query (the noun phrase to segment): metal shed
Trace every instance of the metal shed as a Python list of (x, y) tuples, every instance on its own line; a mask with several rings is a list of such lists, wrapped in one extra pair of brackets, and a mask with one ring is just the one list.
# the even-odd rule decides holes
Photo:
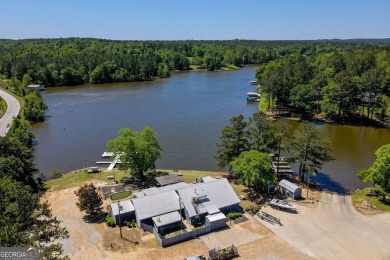
[(205, 226), (211, 226), (211, 230), (215, 230), (223, 228), (226, 226), (226, 216), (222, 213), (216, 213), (218, 214), (208, 215), (205, 218)]
[[(115, 224), (119, 225), (119, 217), (121, 224), (125, 222), (125, 221), (134, 220), (135, 218), (135, 212), (134, 207), (131, 201), (129, 200), (123, 200), (125, 201), (115, 202), (110, 204), (111, 211), (110, 213), (114, 220)], [(120, 212), (119, 211), (119, 206), (120, 208)], [(119, 216), (119, 212), (120, 214), (120, 216)]]
[(279, 185), (282, 193), (283, 194), (294, 199), (301, 197), (302, 191), (300, 187), (293, 183), (285, 179), (284, 179), (279, 182)]

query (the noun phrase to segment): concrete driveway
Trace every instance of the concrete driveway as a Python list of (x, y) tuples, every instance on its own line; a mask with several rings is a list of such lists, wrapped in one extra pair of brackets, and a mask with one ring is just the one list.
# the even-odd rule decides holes
[(280, 211), (267, 207), (262, 210), (280, 219), (284, 226), (274, 225), (256, 218), (282, 239), (303, 253), (318, 259), (390, 259), (390, 214), (385, 213), (369, 216), (363, 215), (355, 210), (352, 206), (350, 196), (335, 195), (327, 193), (322, 193), (317, 207), (309, 207), (297, 205), (300, 214), (294, 214), (283, 211)]
[(8, 130), (12, 123), (13, 117), (17, 116), (20, 110), (20, 105), (17, 99), (13, 97), (13, 96), (2, 90), (0, 90), (0, 94), (1, 98), (5, 100), (7, 104), (7, 110), (4, 115), (0, 118), (0, 136), (4, 137), (8, 131)]

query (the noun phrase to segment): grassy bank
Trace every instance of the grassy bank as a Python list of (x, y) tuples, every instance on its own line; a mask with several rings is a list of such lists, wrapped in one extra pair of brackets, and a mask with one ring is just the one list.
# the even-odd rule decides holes
[[(223, 71), (229, 71), (238, 69), (241, 68), (233, 65), (227, 65), (223, 67), (222, 66), (220, 70)], [(208, 71), (205, 69), (201, 68), (200, 69), (198, 65), (190, 65), (190, 70), (195, 71)]]
[[(114, 176), (117, 181), (124, 177), (128, 177), (130, 173), (116, 169), (110, 172), (104, 172), (104, 168), (100, 173), (88, 173), (84, 170), (79, 170), (73, 171), (62, 176), (58, 178), (50, 180), (45, 183), (47, 188), (52, 191), (60, 190), (74, 187), (78, 187), (89, 181), (97, 181), (95, 180), (103, 181), (107, 181), (107, 176)], [(179, 173), (184, 175), (181, 176), (184, 182), (189, 183), (195, 182), (197, 178), (208, 176), (215, 177), (221, 176), (222, 173), (203, 171), (180, 170)], [(171, 173), (178, 173), (171, 170), (161, 170)]]
[(228, 65), (226, 66), (221, 68), (222, 71), (229, 71), (241, 68), (233, 65)]
[(2, 109), (0, 109), (0, 118), (4, 115), (7, 109), (7, 104), (4, 99), (1, 98), (1, 105)]
[[(84, 170), (73, 171), (62, 176), (58, 178), (50, 180), (45, 183), (46, 186), (49, 191), (56, 191), (70, 188), (74, 188), (79, 187), (88, 182), (95, 181), (107, 181), (107, 176), (114, 176), (117, 181), (124, 177), (128, 177), (130, 173), (116, 169), (111, 172), (105, 172), (103, 170), (99, 173), (88, 173)], [(161, 171), (165, 171), (171, 174), (180, 174), (183, 181), (187, 183), (193, 183), (199, 178), (203, 177), (208, 176), (216, 178), (220, 178), (225, 173), (221, 172), (201, 171), (189, 170), (179, 170), (177, 173), (173, 170), (158, 170)], [(249, 195), (244, 191), (246, 187), (242, 185), (231, 183), (232, 188), (233, 188), (237, 195), (242, 195), (246, 197)], [(241, 208), (246, 208), (249, 206), (256, 204), (248, 200), (244, 200), (240, 204)]]
[(267, 102), (266, 97), (265, 95), (261, 95), (261, 99), (259, 103), (259, 110), (265, 113), (268, 105)]
[(388, 212), (390, 212), (390, 201), (388, 197), (387, 198), (387, 203), (385, 203), (381, 200), (382, 196), (376, 196), (371, 194), (372, 187), (371, 187), (356, 191), (352, 196), (352, 203), (355, 208), (362, 207), (363, 207), (363, 200), (365, 200), (370, 201), (375, 208), (381, 211)]
[[(8, 90), (2, 87), (0, 87), (0, 89), (6, 92), (11, 95), (17, 99), (20, 105), (20, 110), (22, 113), (24, 106), (24, 102), (23, 98), (14, 94)], [(5, 102), (3, 99), (2, 102), (4, 101), (5, 104)]]
[(126, 172), (115, 169), (111, 172), (104, 172), (103, 170), (99, 173), (88, 173), (83, 170), (79, 170), (73, 171), (62, 176), (58, 178), (50, 180), (45, 183), (46, 187), (51, 191), (61, 190), (74, 187), (78, 187), (89, 181), (99, 180), (102, 181), (107, 181), (107, 176), (115, 176), (115, 180), (119, 180), (124, 177), (130, 175)]

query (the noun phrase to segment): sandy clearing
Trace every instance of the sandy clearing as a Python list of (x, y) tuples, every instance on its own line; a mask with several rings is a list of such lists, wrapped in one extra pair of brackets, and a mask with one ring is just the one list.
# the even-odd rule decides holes
[[(78, 197), (74, 193), (75, 188), (51, 192), (47, 192), (44, 197), (52, 206), (53, 214), (63, 221), (63, 225), (66, 226), (70, 234), (70, 238), (62, 241), (64, 253), (72, 259), (184, 259), (184, 257), (194, 255), (203, 255), (208, 256), (208, 252), (211, 246), (201, 238), (192, 240), (165, 248), (162, 248), (157, 242), (154, 235), (137, 228), (122, 228), (124, 240), (119, 237), (119, 227), (113, 228), (108, 227), (103, 223), (98, 224), (94, 223), (88, 224), (83, 221), (84, 213), (80, 212), (76, 205)], [(308, 259), (308, 257), (289, 245), (271, 232), (266, 227), (255, 220), (251, 216), (247, 216), (249, 220), (239, 224), (234, 224), (231, 228), (211, 234), (216, 234), (214, 246), (222, 247), (224, 242), (228, 246), (231, 241), (227, 238), (235, 238), (241, 259)], [(140, 243), (137, 245), (134, 244), (135, 241)]]

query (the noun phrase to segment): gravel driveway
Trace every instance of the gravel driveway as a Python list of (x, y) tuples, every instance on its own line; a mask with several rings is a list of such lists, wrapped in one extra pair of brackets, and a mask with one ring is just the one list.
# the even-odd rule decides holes
[(335, 195), (327, 193), (322, 193), (317, 207), (308, 207), (297, 205), (300, 214), (294, 214), (273, 209), (269, 207), (264, 208), (263, 211), (281, 219), (283, 226), (272, 225), (255, 217), (278, 236), (303, 253), (318, 259), (390, 259), (390, 214), (385, 213), (369, 216), (363, 215), (355, 210), (352, 205), (350, 196)]

